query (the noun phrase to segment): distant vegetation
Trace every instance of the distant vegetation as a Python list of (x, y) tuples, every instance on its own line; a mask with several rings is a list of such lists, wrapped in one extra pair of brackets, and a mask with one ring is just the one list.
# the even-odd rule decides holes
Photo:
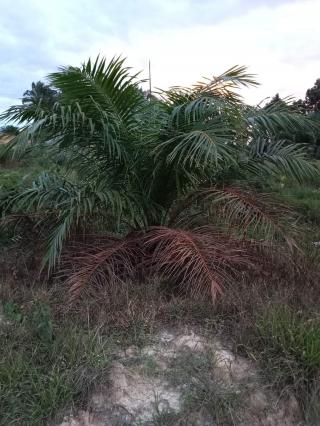
[[(317, 79), (313, 87), (308, 89), (306, 93), (304, 101), (300, 99), (293, 102), (293, 108), (298, 109), (301, 113), (306, 115), (310, 117), (320, 126), (320, 79)], [(312, 154), (317, 158), (320, 159), (320, 132), (319, 128), (315, 131), (302, 131), (298, 129), (294, 132), (292, 132), (288, 135), (284, 135), (287, 137), (292, 138), (298, 142), (308, 144), (312, 150)], [(275, 103), (286, 102), (280, 98), (278, 94), (276, 94), (267, 105), (271, 105)]]
[(6, 125), (1, 127), (0, 128), (0, 138), (3, 135), (17, 135), (19, 132), (19, 128), (15, 126), (11, 125)]

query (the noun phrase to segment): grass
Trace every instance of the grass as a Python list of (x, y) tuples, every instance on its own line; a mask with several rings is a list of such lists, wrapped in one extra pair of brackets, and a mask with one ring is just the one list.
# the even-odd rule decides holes
[(0, 162), (0, 193), (8, 191), (29, 185), (45, 168), (51, 169), (57, 166), (51, 164), (45, 157), (39, 161), (39, 158), (35, 158), (33, 159), (29, 159), (28, 162), (24, 161), (13, 161), (2, 164)]
[(302, 369), (306, 377), (315, 375), (320, 369), (320, 319), (316, 318), (312, 319), (304, 316), (301, 312), (296, 312), (289, 308), (281, 306), (282, 307), (272, 307), (265, 311), (257, 321), (257, 328), (259, 335), (263, 342), (263, 346), (267, 349), (270, 355), (274, 354), (279, 361), (282, 369), (286, 366), (281, 363), (282, 359), (287, 363), (291, 364), (295, 363), (297, 367)]
[(218, 380), (215, 371), (215, 357), (214, 352), (209, 351), (197, 354), (186, 350), (173, 359), (167, 370), (167, 379), (173, 386), (177, 386), (182, 390), (183, 406), (180, 415), (180, 419), (186, 419), (193, 414), (202, 414), (209, 421), (213, 424), (229, 426), (236, 425), (237, 416), (236, 412), (240, 402), (241, 394), (241, 390), (228, 387), (227, 388), (223, 382)]
[(255, 343), (256, 349), (252, 348), (264, 369), (265, 373), (271, 378), (276, 386), (281, 389), (288, 389), (296, 394), (300, 401), (305, 411), (310, 411), (316, 400), (316, 394), (320, 400), (320, 394), (319, 390), (320, 384), (319, 376), (320, 370), (320, 318), (311, 316), (294, 310), (286, 306), (276, 306), (269, 308), (257, 317), (256, 323), (257, 339)]
[(174, 426), (179, 425), (180, 419), (181, 421), (181, 415), (180, 413), (176, 413), (169, 410), (160, 410), (156, 412), (156, 413), (153, 417), (152, 421), (150, 422), (145, 422), (144, 421), (143, 426)]
[(305, 219), (316, 224), (320, 224), (320, 189), (308, 188), (302, 186), (294, 188), (289, 188), (282, 192), (282, 196), (289, 200), (290, 203), (299, 210)]
[(0, 425), (30, 425), (34, 426), (43, 424), (65, 408), (69, 408), (74, 403), (81, 403), (94, 383), (96, 385), (109, 367), (111, 356), (112, 345), (110, 339), (102, 335), (99, 330), (85, 330), (75, 326), (61, 328), (53, 327), (52, 320), (49, 315), (50, 308), (42, 304), (33, 305), (34, 314), (30, 317), (21, 315), (16, 306), (7, 304), (5, 309), (9, 323), (2, 324), (0, 328), (0, 410), (1, 414)]
[[(6, 424), (38, 424), (60, 412), (64, 407), (81, 404), (93, 384), (108, 367), (112, 357), (112, 348), (115, 343), (124, 347), (135, 345), (142, 348), (151, 341), (153, 333), (160, 327), (194, 325), (234, 342), (234, 348), (242, 354), (254, 359), (266, 373), (266, 381), (279, 395), (288, 390), (295, 392), (307, 417), (317, 418), (317, 395), (315, 390), (317, 371), (316, 365), (312, 367), (312, 348), (317, 348), (316, 343), (320, 297), (318, 289), (318, 279), (311, 267), (303, 267), (300, 273), (284, 271), (283, 277), (273, 276), (240, 279), (237, 285), (225, 288), (224, 296), (214, 308), (209, 300), (196, 303), (187, 298), (162, 293), (161, 283), (155, 282), (148, 285), (127, 283), (114, 294), (101, 294), (99, 300), (81, 300), (66, 312), (67, 302), (60, 284), (56, 290), (41, 283), (30, 287), (23, 281), (18, 288), (15, 280), (6, 282), (0, 289), (0, 298), (5, 299), (4, 310), (11, 323), (1, 335), (0, 345), (9, 349), (1, 353), (0, 371), (9, 371), (9, 375), (0, 383), (5, 391), (6, 406), (0, 408), (7, 413)], [(213, 354), (196, 355), (192, 357), (186, 354), (173, 360), (168, 377), (171, 383), (182, 388), (185, 403), (178, 417), (173, 413), (160, 410), (153, 420), (155, 425), (174, 425), (178, 420), (182, 422), (192, 413), (201, 411), (219, 424), (237, 424), (235, 413), (241, 401), (239, 394), (221, 387), (212, 374), (215, 360)], [(153, 358), (145, 358), (143, 373), (148, 376), (160, 374)], [(14, 367), (17, 356), (22, 367), (18, 377), (14, 375)], [(313, 389), (304, 386), (307, 379), (314, 382)], [(305, 346), (309, 349), (303, 359), (297, 355), (305, 353)], [(34, 383), (37, 390), (30, 391), (30, 383)], [(306, 361), (310, 362), (308, 369), (303, 365)], [(27, 423), (28, 415), (33, 420)], [(279, 311), (272, 311), (274, 305)]]
[[(274, 392), (285, 397), (293, 394), (296, 398), (305, 417), (311, 425), (318, 425), (320, 421), (320, 384), (319, 380), (320, 364), (320, 341), (319, 292), (318, 288), (319, 274), (312, 275), (311, 271), (304, 268), (300, 272), (295, 274), (295, 278), (285, 276), (281, 279), (272, 276), (268, 279), (262, 278), (249, 282), (245, 280), (239, 283), (238, 288), (226, 291), (223, 302), (217, 309), (217, 315), (220, 319), (220, 333), (233, 341), (235, 350), (240, 354), (253, 360), (260, 370), (264, 380), (264, 385), (272, 388)], [(311, 423), (310, 417), (314, 419)]]
[(320, 225), (320, 180), (315, 182), (311, 185), (292, 183), (294, 182), (284, 182), (275, 184), (271, 184), (271, 190), (280, 201), (290, 205), (299, 213), (300, 213), (302, 222), (308, 222), (309, 224)]

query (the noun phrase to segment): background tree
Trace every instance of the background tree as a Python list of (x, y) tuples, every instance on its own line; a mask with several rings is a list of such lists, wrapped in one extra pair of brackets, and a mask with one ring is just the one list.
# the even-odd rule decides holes
[(54, 103), (58, 100), (58, 91), (40, 81), (35, 83), (33, 82), (30, 90), (26, 90), (23, 95), (22, 100), (22, 104), (26, 106), (30, 106), (39, 105), (40, 103), (44, 106), (53, 107)]
[(18, 135), (19, 131), (19, 128), (17, 126), (11, 125), (6, 125), (1, 127), (0, 128), (0, 134), (5, 135), (9, 135), (11, 136)]
[[(287, 133), (282, 133), (283, 139), (298, 143), (303, 143), (309, 145), (311, 151), (316, 158), (320, 158), (320, 79), (318, 79), (312, 88), (308, 89), (304, 100), (300, 99), (292, 103), (292, 108), (301, 113), (307, 115), (314, 120), (314, 122), (317, 126), (317, 128), (304, 130), (299, 129), (291, 130)], [(273, 106), (273, 105), (284, 106), (288, 99), (282, 99), (277, 93), (264, 107), (269, 108)]]
[(307, 90), (305, 99), (305, 103), (308, 111), (311, 112), (320, 112), (320, 79), (317, 79), (313, 87)]
[(318, 125), (319, 129), (311, 134), (309, 133), (300, 133), (299, 138), (301, 142), (310, 143), (308, 144), (313, 145), (313, 152), (316, 158), (320, 159), (320, 79), (317, 79), (313, 87), (308, 89), (305, 96), (305, 99), (296, 101), (294, 105), (301, 112), (308, 115), (313, 118)]

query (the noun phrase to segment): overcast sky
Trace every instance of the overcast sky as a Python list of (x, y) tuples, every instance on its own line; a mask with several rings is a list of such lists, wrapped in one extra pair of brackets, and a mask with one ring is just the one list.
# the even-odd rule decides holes
[(320, 0), (14, 0), (0, 0), (1, 11), (0, 18), (0, 111), (19, 101), (24, 91), (35, 81), (42, 79), (60, 65), (79, 65), (87, 59), (101, 53), (109, 59), (114, 55), (121, 54), (128, 58), (128, 63), (136, 70), (142, 70), (142, 77), (147, 77), (147, 64), (150, 57), (152, 68), (152, 81), (154, 87), (166, 88), (172, 85), (186, 85), (197, 81), (203, 76), (209, 77), (220, 73), (236, 64), (249, 66), (250, 72), (257, 74), (262, 86), (244, 92), (246, 100), (251, 103), (257, 103), (264, 98), (276, 94), (303, 97), (306, 91), (320, 75)]

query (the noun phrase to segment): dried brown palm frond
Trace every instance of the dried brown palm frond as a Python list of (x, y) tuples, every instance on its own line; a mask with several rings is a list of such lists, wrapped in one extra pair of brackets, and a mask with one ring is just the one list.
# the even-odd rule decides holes
[(245, 242), (219, 234), (209, 227), (203, 227), (190, 231), (160, 227), (149, 228), (144, 237), (144, 246), (147, 253), (147, 267), (152, 274), (159, 275), (179, 284), (182, 289), (189, 291), (194, 297), (202, 297), (210, 294), (214, 301), (217, 295), (221, 293), (224, 281), (240, 266), (248, 266), (252, 264)]
[(217, 294), (221, 293), (224, 282), (231, 279), (235, 272), (254, 265), (253, 259), (256, 251), (254, 244), (243, 239), (238, 239), (223, 235), (210, 227), (202, 227), (191, 231), (161, 227), (151, 227), (143, 233), (139, 231), (122, 239), (110, 238), (95, 241), (91, 240), (89, 244), (83, 243), (68, 251), (65, 257), (65, 266), (61, 274), (67, 277), (66, 283), (70, 290), (72, 297), (77, 297), (85, 289), (92, 290), (103, 286), (111, 289), (129, 279), (136, 277), (143, 271), (143, 279), (149, 279), (153, 277), (163, 278), (174, 284), (178, 285), (180, 289), (197, 298), (211, 296), (214, 301)]
[(91, 243), (78, 243), (77, 247), (70, 248), (65, 255), (63, 261), (64, 267), (61, 271), (62, 276), (68, 276), (66, 283), (70, 289), (71, 297), (76, 297), (88, 286), (96, 288), (107, 285), (111, 287), (119, 285), (126, 279), (130, 278), (134, 274), (138, 256), (135, 239), (130, 237), (120, 239), (112, 237), (94, 240), (91, 238)]

